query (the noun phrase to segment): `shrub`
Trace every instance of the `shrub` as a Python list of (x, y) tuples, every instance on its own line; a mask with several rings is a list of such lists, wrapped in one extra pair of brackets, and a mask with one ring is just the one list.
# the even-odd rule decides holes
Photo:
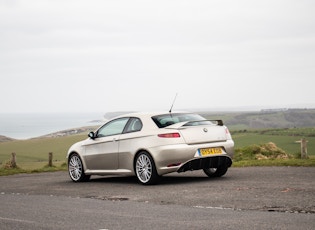
[(276, 146), (274, 143), (270, 142), (265, 144), (259, 145), (253, 145), (242, 148), (236, 149), (234, 159), (234, 161), (250, 160), (273, 159), (285, 159), (289, 158), (289, 155), (285, 153), (285, 151)]
[(5, 161), (2, 167), (4, 169), (19, 169), (19, 167), (16, 163), (11, 160), (7, 160), (6, 163)]

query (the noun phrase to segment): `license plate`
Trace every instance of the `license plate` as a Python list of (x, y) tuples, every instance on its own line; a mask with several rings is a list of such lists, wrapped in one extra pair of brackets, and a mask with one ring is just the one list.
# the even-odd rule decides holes
[(218, 154), (222, 154), (222, 149), (220, 148), (206, 148), (204, 149), (200, 149), (199, 152), (200, 150), (200, 155), (202, 156), (213, 155)]

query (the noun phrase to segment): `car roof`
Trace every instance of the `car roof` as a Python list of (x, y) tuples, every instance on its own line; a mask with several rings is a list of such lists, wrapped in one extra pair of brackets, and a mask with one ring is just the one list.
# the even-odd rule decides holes
[[(168, 111), (153, 112), (155, 111), (151, 112), (139, 112), (127, 113), (116, 117), (114, 118), (127, 117), (142, 117), (142, 118), (146, 117), (150, 117), (158, 115), (169, 114), (170, 114), (170, 112)], [(172, 113), (175, 114), (181, 113), (184, 114), (190, 113), (191, 112), (183, 111), (173, 111)]]

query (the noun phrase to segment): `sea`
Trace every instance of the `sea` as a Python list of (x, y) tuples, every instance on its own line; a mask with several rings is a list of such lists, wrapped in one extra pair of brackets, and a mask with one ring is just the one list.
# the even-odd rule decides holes
[(33, 138), (56, 132), (68, 129), (77, 128), (87, 126), (99, 126), (105, 122), (104, 115), (103, 113), (24, 113), (10, 113), (12, 114), (4, 113), (0, 113), (0, 135), (16, 139), (26, 139)]

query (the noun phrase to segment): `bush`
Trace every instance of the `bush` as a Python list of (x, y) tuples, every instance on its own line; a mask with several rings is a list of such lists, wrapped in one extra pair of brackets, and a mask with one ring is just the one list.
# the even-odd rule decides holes
[(289, 155), (285, 153), (285, 151), (277, 147), (274, 143), (270, 142), (265, 144), (259, 145), (253, 145), (242, 148), (236, 149), (234, 159), (234, 161), (251, 160), (273, 159), (285, 159), (289, 158)]
[(13, 160), (8, 160), (5, 162), (4, 163), (2, 167), (4, 169), (19, 169), (19, 166), (14, 162), (11, 161)]

